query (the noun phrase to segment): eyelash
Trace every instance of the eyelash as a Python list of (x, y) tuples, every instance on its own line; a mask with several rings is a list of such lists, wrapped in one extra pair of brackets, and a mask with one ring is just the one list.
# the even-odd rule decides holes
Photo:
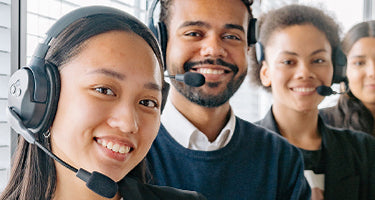
[[(203, 35), (203, 34), (197, 31), (190, 31), (192, 32), (188, 32), (184, 34), (184, 36), (197, 37), (202, 37)], [(234, 35), (225, 35), (221, 37), (224, 39), (237, 40), (241, 40), (238, 36)]]
[(361, 61), (358, 61), (354, 62), (354, 65), (357, 66), (361, 66), (365, 65), (365, 62)]
[[(156, 101), (148, 99), (143, 99), (145, 100), (140, 100), (139, 104), (146, 106), (144, 107), (155, 108), (159, 108), (159, 104)], [(101, 94), (107, 95), (110, 96), (116, 96), (116, 95), (110, 88), (102, 87), (98, 87), (94, 88), (95, 91)], [(153, 105), (150, 106), (151, 102)], [(107, 93), (110, 92), (110, 94)]]
[[(139, 103), (147, 107), (155, 108), (159, 108), (159, 106), (157, 102), (153, 100), (145, 99), (147, 100), (141, 100)], [(151, 106), (149, 106), (150, 101), (152, 103), (154, 104)]]
[(317, 63), (320, 64), (325, 62), (325, 60), (323, 59), (317, 59), (313, 61), (313, 63)]
[[(110, 88), (102, 87), (98, 87), (94, 88), (95, 92), (96, 90), (97, 92), (105, 95), (116, 96), (116, 95)], [(111, 94), (108, 94), (109, 91)]]

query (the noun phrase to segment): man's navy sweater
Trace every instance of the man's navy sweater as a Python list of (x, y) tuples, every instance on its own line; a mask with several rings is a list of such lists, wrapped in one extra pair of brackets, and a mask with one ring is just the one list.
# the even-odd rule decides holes
[(238, 118), (236, 118), (236, 127), (232, 139), (225, 147), (215, 151), (199, 151), (187, 149), (174, 140), (162, 124), (157, 137), (153, 144), (147, 157), (154, 183), (158, 185), (163, 185), (170, 186), (182, 189), (198, 191), (203, 194), (210, 200), (215, 200), (270, 199), (283, 199), (287, 200), (300, 199), (310, 199), (310, 189), (303, 173), (303, 161), (302, 156), (298, 149), (290, 144), (283, 138), (274, 133)]

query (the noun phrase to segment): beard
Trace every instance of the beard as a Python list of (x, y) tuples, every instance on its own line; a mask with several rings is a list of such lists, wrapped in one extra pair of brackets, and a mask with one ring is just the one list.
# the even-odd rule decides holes
[[(215, 61), (217, 64), (228, 67), (233, 71), (233, 75), (231, 80), (227, 84), (225, 90), (216, 95), (208, 94), (202, 89), (199, 87), (193, 87), (177, 81), (172, 79), (171, 81), (172, 85), (176, 88), (177, 91), (190, 101), (204, 107), (212, 108), (214, 107), (218, 107), (226, 103), (234, 94), (239, 88), (248, 73), (246, 71), (238, 76), (235, 80), (235, 78), (238, 72), (238, 68), (237, 66), (223, 61), (219, 59)], [(211, 60), (206, 60), (206, 61), (194, 63), (184, 63), (184, 71), (186, 72), (190, 70), (194, 66), (202, 63), (206, 64), (215, 62)], [(219, 87), (220, 83), (218, 82), (206, 82), (205, 85), (210, 88), (215, 88)]]

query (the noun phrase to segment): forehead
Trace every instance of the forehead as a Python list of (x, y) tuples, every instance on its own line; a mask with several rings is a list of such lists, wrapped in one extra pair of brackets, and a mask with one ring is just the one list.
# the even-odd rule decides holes
[[(269, 39), (266, 45), (268, 46), (272, 46), (276, 45), (283, 48), (289, 48), (297, 50), (301, 50), (323, 48), (330, 48), (330, 44), (327, 38), (324, 33), (314, 26), (310, 24), (306, 24), (302, 25), (294, 25), (275, 30), (274, 30)], [(310, 45), (303, 45), (308, 44)]]
[(110, 31), (92, 37), (85, 42), (80, 53), (67, 64), (68, 65), (72, 63), (76, 65), (74, 70), (83, 72), (83, 73), (96, 68), (107, 68), (122, 74), (129, 74), (140, 73), (152, 77), (159, 83), (161, 83), (161, 70), (157, 59), (152, 49), (144, 39), (135, 33), (128, 31)]
[(356, 41), (352, 47), (349, 52), (349, 54), (353, 54), (361, 52), (365, 52), (369, 54), (375, 54), (375, 47), (374, 49), (375, 43), (375, 37), (365, 37)]
[(240, 0), (173, 0), (172, 4), (170, 8), (170, 23), (183, 23), (183, 21), (203, 21), (208, 23), (237, 24), (247, 26), (249, 17), (249, 13), (244, 3)]

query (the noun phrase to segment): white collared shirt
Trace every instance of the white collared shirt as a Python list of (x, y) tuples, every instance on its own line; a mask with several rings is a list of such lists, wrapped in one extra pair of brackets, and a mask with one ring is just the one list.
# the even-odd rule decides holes
[(161, 117), (161, 121), (163, 125), (172, 137), (180, 144), (186, 148), (194, 150), (209, 151), (217, 150), (227, 145), (231, 139), (233, 135), (235, 127), (235, 116), (232, 110), (231, 111), (230, 118), (227, 124), (222, 130), (216, 139), (212, 142), (209, 141), (206, 135), (199, 130), (180, 113), (169, 100), (166, 103), (163, 113)]

